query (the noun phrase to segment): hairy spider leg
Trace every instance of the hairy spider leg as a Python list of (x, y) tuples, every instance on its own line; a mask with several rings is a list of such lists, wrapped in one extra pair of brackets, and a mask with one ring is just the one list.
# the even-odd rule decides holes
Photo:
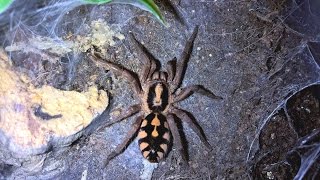
[(110, 69), (113, 73), (116, 73), (125, 77), (130, 83), (133, 87), (134, 91), (137, 95), (143, 94), (143, 91), (141, 85), (139, 80), (138, 82), (137, 74), (136, 74), (120, 65), (110, 62), (106, 60), (102, 59), (98, 53), (96, 53), (93, 55), (89, 54), (89, 57), (98, 67), (102, 67), (106, 69)]
[(120, 115), (119, 115), (113, 119), (112, 117), (111, 122), (109, 122), (106, 124), (100, 127), (99, 129), (103, 129), (112, 125), (119, 122), (123, 121), (123, 120), (128, 118), (136, 114), (141, 111), (141, 106), (140, 104), (136, 104), (131, 106), (130, 107), (123, 111), (121, 111)]
[(175, 76), (176, 71), (175, 67), (177, 62), (177, 58), (175, 56), (173, 59), (167, 62), (166, 71), (167, 69), (168, 77), (168, 82), (172, 82)]
[(152, 76), (152, 75), (157, 68), (157, 64), (156, 59), (142, 44), (138, 41), (137, 40), (131, 32), (130, 34), (130, 38), (134, 45), (134, 46), (139, 58), (141, 58), (141, 59), (144, 64), (142, 72), (142, 74), (140, 77), (140, 81), (144, 83), (148, 80), (150, 80)]
[(169, 125), (169, 127), (173, 137), (173, 143), (174, 147), (176, 147), (184, 162), (188, 162), (186, 161), (188, 160), (185, 152), (183, 146), (180, 134), (177, 126), (174, 120), (174, 115), (170, 113), (167, 116), (167, 121)]
[(126, 148), (126, 147), (130, 145), (130, 144), (136, 136), (138, 130), (139, 130), (141, 123), (143, 119), (143, 118), (142, 114), (141, 116), (138, 116), (132, 126), (132, 127), (125, 137), (123, 142), (117, 146), (115, 150), (108, 156), (104, 163), (105, 167), (109, 162), (111, 160), (123, 152)]
[(178, 89), (182, 82), (184, 74), (187, 68), (188, 62), (191, 55), (191, 53), (193, 49), (194, 41), (197, 35), (198, 31), (198, 26), (196, 26), (193, 31), (192, 35), (191, 36), (187, 41), (184, 49), (177, 64), (177, 67), (175, 76), (173, 82), (172, 88), (172, 92), (174, 92)]
[(212, 148), (210, 144), (209, 144), (201, 127), (196, 120), (192, 114), (184, 110), (176, 108), (175, 107), (172, 111), (178, 118), (184, 122), (186, 122), (191, 129), (197, 134), (202, 142), (206, 146), (208, 150), (212, 150)]
[(191, 85), (181, 89), (180, 93), (176, 95), (173, 95), (173, 103), (176, 103), (184, 100), (190, 96), (194, 93), (198, 93), (202, 95), (206, 96), (212, 99), (220, 99), (218, 100), (224, 99), (221, 97), (216, 95), (209, 90), (204, 87), (201, 85)]

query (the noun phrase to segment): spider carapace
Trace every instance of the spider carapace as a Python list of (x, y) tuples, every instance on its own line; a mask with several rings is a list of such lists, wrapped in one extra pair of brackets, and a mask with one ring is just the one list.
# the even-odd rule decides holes
[(143, 66), (142, 72), (139, 76), (131, 71), (119, 65), (101, 58), (98, 53), (89, 54), (90, 59), (98, 66), (108, 69), (117, 74), (121, 75), (129, 81), (135, 93), (140, 99), (140, 103), (131, 106), (127, 109), (121, 112), (121, 114), (110, 123), (104, 126), (109, 126), (136, 114), (138, 114), (132, 128), (127, 134), (123, 142), (117, 146), (115, 150), (108, 156), (106, 163), (124, 151), (136, 136), (139, 138), (139, 146), (143, 156), (145, 158), (151, 162), (156, 163), (160, 161), (165, 157), (169, 150), (171, 145), (179, 151), (183, 159), (186, 160), (186, 158), (178, 128), (175, 119), (179, 119), (188, 124), (191, 129), (196, 133), (208, 149), (212, 149), (210, 145), (207, 141), (202, 129), (198, 124), (192, 114), (182, 109), (177, 107), (177, 103), (185, 99), (194, 93), (199, 93), (213, 99), (223, 99), (207, 89), (200, 85), (190, 85), (184, 88), (180, 88), (190, 55), (192, 51), (194, 41), (198, 31), (198, 27), (196, 27), (188, 41), (180, 57), (179, 61), (175, 58), (167, 63), (166, 71), (162, 71), (158, 60), (154, 58), (142, 44), (131, 34), (131, 41), (144, 65)]

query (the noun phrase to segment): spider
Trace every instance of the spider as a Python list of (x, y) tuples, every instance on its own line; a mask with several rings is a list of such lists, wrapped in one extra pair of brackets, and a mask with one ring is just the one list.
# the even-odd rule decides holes
[(209, 150), (212, 149), (205, 136), (202, 129), (195, 120), (191, 113), (177, 107), (176, 103), (182, 101), (191, 95), (196, 92), (213, 99), (223, 99), (200, 85), (190, 85), (177, 91), (180, 87), (186, 70), (188, 61), (193, 48), (193, 44), (198, 32), (198, 27), (195, 27), (191, 36), (187, 41), (179, 61), (175, 57), (167, 63), (166, 71), (161, 70), (160, 62), (154, 58), (142, 44), (138, 42), (131, 33), (130, 36), (132, 42), (141, 59), (144, 64), (141, 76), (139, 76), (131, 71), (115, 63), (102, 59), (98, 53), (93, 53), (89, 54), (89, 58), (98, 66), (108, 69), (115, 74), (119, 74), (126, 78), (131, 84), (135, 93), (140, 99), (140, 103), (131, 106), (126, 110), (122, 111), (118, 117), (113, 120), (108, 126), (121, 121), (138, 113), (139, 113), (131, 129), (127, 134), (123, 142), (117, 146), (113, 152), (106, 158), (105, 165), (112, 159), (122, 153), (126, 148), (137, 136), (140, 149), (143, 157), (152, 163), (157, 163), (166, 157), (169, 151), (173, 141), (173, 146), (177, 148), (184, 161), (187, 161), (180, 135), (175, 120), (177, 118), (187, 123), (194, 132), (198, 135), (200, 139)]

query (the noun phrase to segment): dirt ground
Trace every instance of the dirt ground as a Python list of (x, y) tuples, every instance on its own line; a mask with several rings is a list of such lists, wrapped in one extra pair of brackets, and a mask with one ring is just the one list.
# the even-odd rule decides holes
[[(179, 57), (188, 38), (196, 24), (200, 27), (182, 86), (200, 83), (224, 99), (215, 101), (197, 94), (180, 103), (180, 107), (191, 112), (198, 121), (213, 149), (209, 153), (194, 132), (183, 122), (180, 126), (189, 160), (189, 166), (184, 166), (177, 150), (173, 147), (167, 158), (156, 166), (150, 164), (142, 157), (136, 140), (120, 155), (114, 159), (104, 169), (102, 162), (123, 139), (131, 126), (133, 117), (106, 128), (98, 128), (109, 122), (114, 109), (124, 108), (139, 102), (128, 82), (124, 79), (94, 65), (88, 58), (85, 52), (59, 54), (49, 53), (52, 57), (58, 57), (55, 61), (44, 60), (32, 52), (15, 51), (9, 53), (16, 68), (34, 78), (34, 85), (39, 87), (45, 84), (64, 90), (85, 91), (90, 85), (96, 85), (100, 89), (110, 93), (110, 104), (104, 113), (85, 129), (85, 134), (69, 146), (54, 148), (43, 154), (25, 157), (17, 163), (13, 155), (4, 148), (0, 148), (0, 179), (162, 179), (291, 179), (295, 177), (304, 177), (308, 179), (319, 179), (320, 131), (320, 15), (316, 7), (320, 8), (319, 3), (308, 1), (274, 1), (268, 0), (220, 1), (185, 0), (173, 2), (182, 10), (180, 16), (168, 3), (157, 1), (169, 25), (165, 27), (148, 13), (128, 5), (88, 6), (77, 7), (65, 15), (52, 34), (37, 28), (29, 31), (38, 31), (42, 36), (55, 35), (69, 40), (85, 36), (90, 30), (91, 21), (102, 19), (116, 34), (112, 36), (112, 43), (94, 46), (104, 52), (106, 58), (116, 62), (135, 72), (140, 73), (142, 64), (128, 37), (130, 31), (164, 65), (174, 57)], [(19, 40), (24, 40), (25, 29), (9, 30), (10, 23), (1, 18), (1, 32), (6, 35), (1, 37), (4, 48)], [(54, 17), (48, 14), (47, 19), (42, 19), (43, 27), (50, 27)], [(24, 23), (34, 27), (32, 21), (38, 20), (36, 16), (30, 16)], [(43, 7), (34, 2), (28, 5), (31, 10)]]

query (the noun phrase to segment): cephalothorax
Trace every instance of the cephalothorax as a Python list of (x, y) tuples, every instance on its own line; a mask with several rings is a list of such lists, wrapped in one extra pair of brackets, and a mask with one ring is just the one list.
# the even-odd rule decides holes
[(196, 92), (214, 99), (223, 99), (200, 85), (192, 85), (182, 88), (177, 94), (177, 90), (180, 86), (182, 81), (198, 30), (197, 26), (186, 44), (179, 61), (175, 58), (167, 63), (166, 71), (162, 71), (158, 61), (149, 53), (145, 47), (141, 44), (131, 35), (132, 41), (144, 65), (142, 73), (139, 77), (136, 74), (121, 66), (105, 60), (101, 59), (99, 55), (95, 53), (89, 56), (97, 65), (108, 69), (125, 77), (132, 85), (136, 94), (140, 99), (140, 103), (130, 107), (119, 115), (113, 122), (108, 124), (109, 125), (119, 122), (135, 114), (139, 114), (136, 119), (131, 130), (128, 133), (123, 143), (117, 146), (115, 150), (107, 157), (107, 162), (118, 155), (123, 152), (133, 139), (137, 136), (139, 139), (139, 144), (143, 157), (154, 163), (158, 162), (164, 158), (168, 152), (173, 138), (173, 144), (181, 153), (182, 157), (186, 160), (185, 154), (183, 151), (183, 146), (175, 120), (176, 117), (187, 123), (200, 138), (207, 148), (211, 149), (210, 145), (207, 141), (201, 128), (190, 113), (175, 106), (175, 103), (180, 102)]

